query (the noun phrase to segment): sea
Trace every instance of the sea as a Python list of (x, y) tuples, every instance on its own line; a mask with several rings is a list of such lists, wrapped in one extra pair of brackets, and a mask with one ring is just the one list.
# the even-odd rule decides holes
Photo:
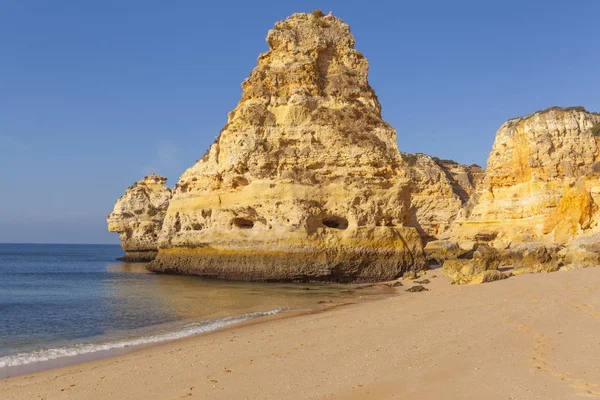
[(114, 260), (124, 254), (119, 245), (13, 244), (0, 244), (0, 378), (71, 364), (130, 351), (136, 347), (185, 337), (207, 332), (252, 319), (293, 310), (313, 310), (326, 304), (350, 302), (357, 297), (354, 288), (347, 285), (254, 283), (213, 280), (199, 277), (148, 273), (143, 263), (127, 263)]

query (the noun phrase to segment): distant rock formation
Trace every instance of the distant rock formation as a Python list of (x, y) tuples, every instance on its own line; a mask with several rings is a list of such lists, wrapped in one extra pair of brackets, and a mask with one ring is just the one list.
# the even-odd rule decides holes
[(354, 39), (347, 24), (332, 15), (299, 13), (275, 24), (266, 37), (271, 50), (259, 56), (257, 66), (243, 83), (242, 98), (216, 141), (205, 156), (183, 174), (175, 188), (159, 239), (159, 254), (149, 267), (153, 271), (186, 273), (223, 278), (251, 280), (293, 280), (366, 281), (393, 279), (406, 271), (422, 269), (425, 265), (420, 236), (416, 229), (406, 226), (410, 212), (410, 180), (407, 165), (398, 152), (396, 131), (381, 118), (381, 106), (367, 80), (368, 62), (354, 47)]
[(124, 195), (116, 201), (113, 212), (107, 218), (108, 230), (112, 232), (119, 232), (122, 247), (126, 252), (125, 256), (121, 258), (126, 261), (151, 261), (157, 255), (157, 241), (171, 196), (171, 191), (165, 185), (167, 178), (158, 175), (151, 174), (127, 189)]
[(414, 154), (402, 153), (402, 157), (408, 164), (408, 177), (410, 181), (410, 210), (407, 225), (416, 227), (425, 242), (433, 240), (446, 235), (452, 223), (472, 194), (483, 177), (483, 169), (476, 165), (468, 166), (460, 164), (450, 160), (443, 160), (420, 153)]

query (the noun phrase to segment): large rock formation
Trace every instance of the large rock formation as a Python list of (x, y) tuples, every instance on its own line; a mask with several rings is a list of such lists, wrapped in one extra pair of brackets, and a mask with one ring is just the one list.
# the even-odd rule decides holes
[(554, 107), (525, 117), (508, 120), (497, 132), (484, 180), (455, 224), (453, 237), (468, 246), (474, 241), (485, 242), (500, 248), (516, 243), (533, 239), (548, 243), (563, 245), (576, 235), (590, 229), (593, 223), (600, 191), (597, 163), (599, 156), (598, 138), (592, 130), (600, 121), (600, 114), (590, 113), (579, 107), (565, 108)]
[(151, 174), (127, 189), (124, 195), (117, 200), (113, 211), (107, 218), (109, 232), (119, 232), (122, 248), (127, 252), (122, 259), (126, 261), (151, 261), (157, 255), (157, 241), (171, 196), (171, 192), (165, 185), (167, 179), (161, 176)]
[[(298, 280), (359, 281), (388, 280), (426, 267), (422, 243), (431, 261), (445, 262), (443, 271), (457, 283), (486, 282), (525, 272), (551, 272), (568, 263), (570, 268), (600, 264), (600, 145), (600, 114), (586, 112), (582, 107), (552, 108), (506, 122), (498, 131), (485, 174), (479, 166), (466, 166), (421, 154), (399, 153), (396, 142), (396, 131), (381, 118), (381, 106), (367, 80), (368, 62), (355, 48), (348, 25), (333, 16), (318, 12), (294, 15), (276, 24), (266, 37), (270, 50), (259, 56), (257, 66), (242, 84), (243, 94), (238, 106), (229, 114), (227, 123), (205, 156), (182, 175), (171, 196), (161, 177), (151, 176), (128, 190), (108, 218), (109, 230), (119, 232), (128, 258), (149, 260), (159, 253), (149, 267), (153, 271), (197, 274), (211, 277), (252, 280)], [(500, 272), (506, 265), (515, 267), (511, 273)]]
[(392, 279), (410, 270), (424, 268), (421, 239), (416, 229), (405, 225), (411, 218), (409, 167), (398, 152), (395, 130), (381, 119), (381, 106), (367, 80), (368, 62), (354, 47), (354, 39), (347, 24), (335, 17), (316, 12), (312, 14), (296, 14), (276, 24), (266, 37), (270, 50), (258, 57), (258, 65), (242, 84), (243, 94), (238, 106), (230, 113), (226, 125), (206, 155), (183, 174), (175, 188), (159, 239), (159, 254), (149, 267), (153, 271), (187, 273), (223, 278), (254, 280), (305, 280), (360, 281)]
[[(591, 113), (580, 107), (563, 108), (553, 107), (521, 118), (511, 119), (500, 128), (490, 155), (485, 178), (455, 221), (450, 237), (464, 249), (468, 249), (477, 243), (485, 243), (503, 251), (503, 264), (515, 266), (515, 273), (556, 271), (561, 262), (567, 263), (598, 259), (590, 249), (596, 247), (589, 244), (594, 233), (599, 232), (600, 168), (599, 140), (600, 128), (600, 114)], [(572, 246), (574, 255), (568, 250), (559, 250), (564, 246)], [(588, 239), (573, 240), (584, 233)]]

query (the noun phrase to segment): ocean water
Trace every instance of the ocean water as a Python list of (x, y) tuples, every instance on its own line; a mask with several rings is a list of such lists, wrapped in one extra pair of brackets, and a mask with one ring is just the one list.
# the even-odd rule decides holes
[(0, 377), (14, 375), (15, 367), (32, 364), (42, 365), (49, 360), (57, 360), (179, 338), (205, 332), (260, 316), (275, 314), (287, 310), (314, 308), (320, 302), (348, 300), (354, 296), (350, 287), (341, 285), (267, 284), (211, 280), (192, 276), (159, 275), (147, 272), (144, 264), (119, 262), (114, 260), (123, 253), (118, 245), (88, 245), (0, 244)]

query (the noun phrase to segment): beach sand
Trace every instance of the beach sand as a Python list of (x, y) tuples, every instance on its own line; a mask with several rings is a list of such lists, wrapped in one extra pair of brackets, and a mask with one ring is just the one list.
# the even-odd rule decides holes
[(404, 292), (414, 284), (405, 280), (397, 296), (340, 307), (325, 312), (289, 317), (269, 318), (202, 335), (150, 347), (128, 354), (1, 380), (0, 399), (169, 399), (192, 398), (228, 399), (559, 399), (600, 398), (600, 267), (574, 271), (518, 276), (502, 281), (474, 286), (454, 286), (435, 269), (427, 273), (429, 291), (414, 293)]

